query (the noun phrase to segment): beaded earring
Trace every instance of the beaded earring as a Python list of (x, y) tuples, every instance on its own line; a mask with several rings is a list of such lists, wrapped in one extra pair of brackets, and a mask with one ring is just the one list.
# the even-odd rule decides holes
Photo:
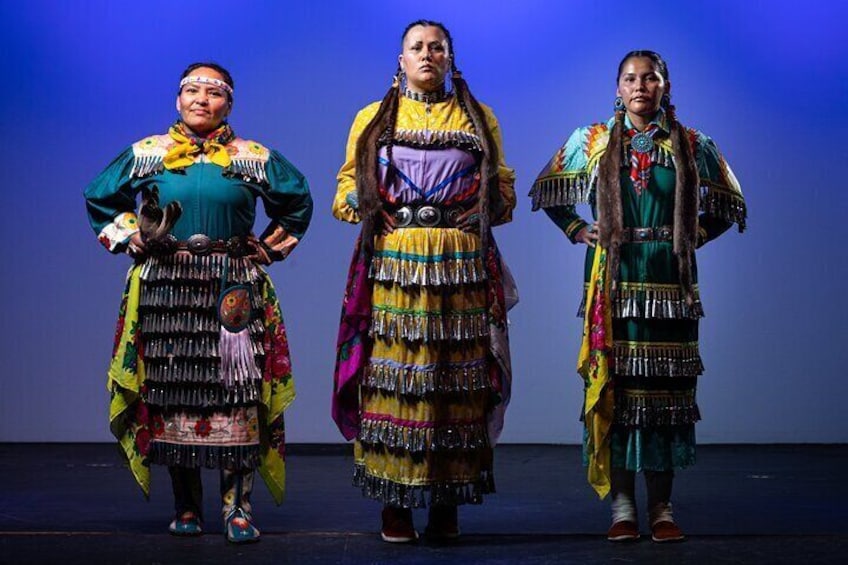
[(615, 112), (624, 111), (625, 107), (622, 96), (617, 96), (614, 101), (614, 108)]

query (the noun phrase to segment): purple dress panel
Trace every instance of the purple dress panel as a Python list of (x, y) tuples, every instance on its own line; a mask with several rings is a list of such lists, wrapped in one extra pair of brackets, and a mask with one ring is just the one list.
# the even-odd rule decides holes
[[(383, 199), (390, 203), (402, 203), (425, 202), (447, 205), (463, 201), (476, 193), (478, 168), (474, 155), (466, 151), (455, 148), (433, 149), (422, 149), (403, 146), (392, 146), (392, 165), (395, 169), (395, 177), (391, 186), (383, 188)], [(379, 155), (381, 180), (384, 186), (388, 165), (386, 148), (382, 147)]]

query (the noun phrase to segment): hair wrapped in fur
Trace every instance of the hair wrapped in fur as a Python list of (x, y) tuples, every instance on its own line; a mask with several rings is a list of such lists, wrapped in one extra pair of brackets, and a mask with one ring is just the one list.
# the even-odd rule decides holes
[(618, 275), (619, 261), (619, 250), (622, 238), (623, 228), (623, 213), (621, 197), (621, 171), (623, 150), (624, 120), (625, 113), (617, 110), (613, 128), (610, 134), (608, 146), (599, 163), (597, 191), (596, 197), (597, 201), (599, 236), (599, 244), (608, 250), (608, 264), (613, 282)]
[[(384, 135), (387, 140), (387, 154), (388, 162), (386, 183), (390, 184), (394, 176), (392, 150), (399, 103), (400, 68), (395, 79), (385, 95), (375, 116), (364, 129), (357, 142), (356, 153), (356, 185), (362, 229), (361, 235), (362, 249), (369, 261), (373, 251), (373, 243), (376, 230), (381, 218), (383, 207), (379, 192), (380, 183), (378, 161), (379, 144)], [(459, 103), (480, 139), (483, 153), (480, 164), (480, 184), (478, 198), (480, 205), (480, 236), (484, 255), (487, 248), (491, 214), (500, 214), (503, 208), (503, 203), (499, 188), (498, 169), (499, 157), (497, 145), (486, 120), (485, 112), (470, 91), (466, 82), (457, 69), (452, 37), (446, 27), (442, 23), (426, 20), (417, 20), (406, 27), (402, 35), (402, 42), (411, 28), (418, 26), (436, 26), (443, 32), (448, 43), (448, 51), (451, 57), (452, 83)]]
[(694, 293), (692, 275), (692, 260), (696, 246), (698, 226), (699, 194), (700, 181), (694, 157), (694, 152), (684, 128), (677, 120), (673, 106), (669, 105), (667, 110), (671, 126), (670, 134), (675, 158), (676, 175), (673, 241), (673, 250), (678, 259), (680, 282), (684, 290), (687, 302), (691, 305), (694, 301)]
[(362, 249), (369, 259), (373, 253), (373, 242), (377, 223), (381, 220), (380, 215), (383, 208), (379, 192), (379, 175), (378, 162), (379, 140), (383, 133), (388, 130), (393, 132), (396, 119), (398, 104), (399, 88), (396, 81), (385, 95), (375, 116), (364, 129), (357, 142), (356, 153), (356, 187), (359, 204), (359, 210), (362, 226), (361, 241)]
[[(467, 83), (456, 68), (455, 60), (452, 60), (452, 81), (459, 103), (469, 118), (480, 139), (483, 153), (480, 165), (480, 183), (478, 193), (478, 199), (480, 206), (480, 229), (481, 245), (484, 256), (487, 250), (491, 216), (500, 214), (503, 210), (503, 202), (499, 187), (498, 166), (500, 158), (497, 145), (487, 123), (484, 111), (469, 89)], [(451, 44), (450, 36), (445, 32)]]
[[(674, 202), (673, 251), (678, 260), (679, 280), (690, 305), (694, 300), (692, 269), (692, 260), (695, 249), (698, 227), (699, 191), (700, 182), (694, 157), (694, 152), (684, 128), (677, 119), (674, 107), (670, 104), (665, 109), (668, 116), (676, 173), (675, 198)], [(620, 248), (623, 230), (623, 213), (621, 197), (621, 170), (624, 151), (624, 111), (617, 111), (606, 151), (599, 162), (597, 193), (598, 222), (600, 234), (599, 244), (608, 250), (608, 262), (613, 281), (619, 276)], [(667, 65), (660, 55), (652, 51), (639, 50), (628, 53), (622, 60), (619, 66), (617, 81), (626, 62), (633, 57), (645, 57), (652, 61), (656, 70), (668, 83), (669, 79)]]

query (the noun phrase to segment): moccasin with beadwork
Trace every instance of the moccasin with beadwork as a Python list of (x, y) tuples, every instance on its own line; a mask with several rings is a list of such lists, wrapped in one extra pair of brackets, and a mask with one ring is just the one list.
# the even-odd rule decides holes
[(250, 515), (241, 508), (235, 507), (227, 516), (225, 520), (226, 536), (229, 542), (237, 544), (258, 542), (260, 538), (260, 532), (253, 524)]
[(202, 526), (199, 517), (195, 514), (191, 512), (187, 512), (177, 517), (169, 524), (169, 531), (172, 535), (179, 536), (197, 536), (203, 534)]

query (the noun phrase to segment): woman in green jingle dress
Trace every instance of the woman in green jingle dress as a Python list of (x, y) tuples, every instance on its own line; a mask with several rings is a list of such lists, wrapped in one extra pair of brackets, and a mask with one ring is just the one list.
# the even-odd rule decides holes
[[(659, 542), (682, 540), (684, 535), (673, 519), (670, 501), (674, 470), (695, 463), (695, 422), (700, 419), (696, 396), (697, 377), (704, 371), (698, 347), (698, 319), (704, 315), (698, 291), (695, 249), (724, 233), (735, 222), (740, 232), (745, 228), (746, 208), (737, 180), (710, 138), (679, 123), (670, 100), (671, 86), (666, 62), (653, 51), (632, 51), (619, 64), (614, 117), (607, 122), (577, 129), (541, 172), (531, 191), (534, 210), (542, 208), (571, 241), (588, 245), (585, 267), (584, 337), (579, 366), (586, 381), (584, 457), (589, 468), (589, 480), (601, 497), (611, 492), (613, 521), (607, 537), (612, 541), (636, 540), (639, 536), (634, 490), (635, 472), (645, 473), (652, 540)], [(575, 204), (589, 202), (595, 222), (588, 223), (576, 213)]]

